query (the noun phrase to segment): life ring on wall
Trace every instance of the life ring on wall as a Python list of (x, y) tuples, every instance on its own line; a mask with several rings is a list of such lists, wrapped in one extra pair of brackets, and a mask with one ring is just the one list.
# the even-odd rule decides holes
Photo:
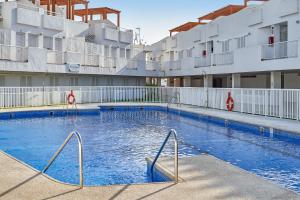
[(67, 101), (69, 105), (73, 105), (75, 102), (76, 101), (75, 96), (73, 92), (73, 90), (70, 90), (72, 91), (68, 94), (67, 99)]
[(228, 97), (226, 103), (227, 110), (231, 112), (232, 110), (233, 112), (234, 106), (234, 100), (231, 95), (231, 92), (228, 92)]

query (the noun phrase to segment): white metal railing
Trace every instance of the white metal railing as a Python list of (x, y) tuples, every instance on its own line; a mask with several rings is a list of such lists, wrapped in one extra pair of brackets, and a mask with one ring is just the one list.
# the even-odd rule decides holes
[(197, 68), (203, 67), (207, 67), (211, 66), (211, 55), (206, 55), (208, 56), (195, 57), (195, 61), (194, 65), (195, 63), (194, 67)]
[(83, 87), (0, 87), (0, 107), (5, 108), (18, 107), (39, 106), (63, 104), (66, 102), (66, 95), (70, 90), (74, 91), (77, 103), (93, 103), (116, 102), (140, 102), (163, 103), (167, 103), (171, 97), (177, 94), (181, 94), (177, 103), (223, 110), (227, 110), (226, 105), (226, 101), (228, 97), (228, 92), (231, 92), (231, 95), (234, 100), (234, 111), (237, 112), (276, 117), (291, 119), (300, 120), (300, 90), (292, 89), (243, 89), (221, 88), (198, 88), (158, 87), (121, 86), (98, 86), (92, 87), (87, 86)]
[(54, 16), (63, 17), (64, 15), (65, 14), (61, 11), (57, 11), (55, 12), (44, 10), (44, 15), (50, 15)]
[(165, 69), (169, 69), (170, 71), (175, 70), (180, 70), (181, 68), (181, 60), (176, 60), (174, 61), (167, 61), (163, 63), (163, 65)]
[(213, 64), (214, 66), (221, 65), (230, 65), (234, 63), (234, 53), (232, 52), (224, 52), (226, 53), (213, 54)]
[(47, 63), (50, 64), (64, 64), (65, 62), (64, 56), (64, 52), (55, 50), (47, 50)]
[(143, 60), (139, 60), (131, 59), (127, 61), (127, 63), (126, 68), (129, 69), (136, 70), (140, 67), (139, 66), (143, 65), (144, 61)]
[(100, 57), (100, 67), (105, 68), (116, 68), (117, 66), (117, 58), (111, 57)]
[(145, 69), (151, 71), (160, 71), (161, 69), (161, 64), (159, 62), (155, 61), (146, 61), (145, 65)]
[(84, 54), (83, 56), (83, 60), (81, 64), (87, 66), (99, 66), (100, 56), (95, 54)]
[(27, 62), (28, 60), (28, 48), (24, 47), (19, 47), (15, 46), (5, 45), (1, 44), (0, 47), (0, 59), (2, 60), (6, 60), (20, 62)]
[(280, 59), (285, 58), (289, 58), (298, 57), (298, 41), (287, 41), (283, 42), (278, 42), (278, 43), (262, 45), (262, 52), (261, 59), (264, 60)]
[(38, 12), (39, 12), (39, 7), (35, 6), (36, 5), (31, 5), (25, 4), (18, 2), (17, 4), (17, 8), (20, 8), (33, 11)]

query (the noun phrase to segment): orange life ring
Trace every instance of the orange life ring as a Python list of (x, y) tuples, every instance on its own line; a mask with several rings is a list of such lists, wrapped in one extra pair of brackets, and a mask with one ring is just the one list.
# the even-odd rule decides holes
[(75, 96), (73, 92), (73, 90), (70, 90), (72, 91), (68, 94), (67, 99), (68, 104), (73, 105), (75, 102), (76, 101)]
[(234, 100), (231, 95), (231, 92), (228, 92), (228, 97), (226, 103), (227, 110), (231, 112), (232, 110), (233, 112), (234, 106)]

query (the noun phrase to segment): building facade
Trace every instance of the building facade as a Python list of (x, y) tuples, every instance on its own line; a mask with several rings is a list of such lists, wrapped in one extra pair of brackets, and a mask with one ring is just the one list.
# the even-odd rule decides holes
[(53, 4), (50, 12), (49, 9), (50, 5), (42, 5), (42, 2), (34, 1), (22, 0), (0, 2), (0, 87), (63, 86), (112, 86), (117, 85), (134, 86), (145, 85), (146, 76), (161, 76), (154, 69), (146, 70), (146, 63), (144, 57), (144, 45), (133, 45), (133, 31), (124, 29), (119, 27), (119, 14), (117, 25), (108, 20), (106, 12), (113, 10), (109, 8), (99, 8), (98, 10), (104, 13), (95, 19), (93, 19), (92, 13), (89, 20), (85, 17), (83, 21), (74, 20), (74, 14), (71, 19), (65, 16), (71, 12), (66, 11), (66, 6)]
[[(179, 32), (175, 35), (165, 38), (151, 46), (151, 51), (148, 52), (146, 58), (157, 64), (155, 65), (166, 73), (163, 74), (168, 78), (168, 86), (208, 87), (231, 88), (300, 88), (300, 62), (299, 53), (300, 23), (299, 0), (270, 0), (257, 4), (252, 4), (239, 7), (239, 12), (229, 13), (225, 13), (225, 11), (232, 11), (233, 5), (218, 10), (209, 14), (204, 17), (200, 17), (197, 25), (190, 29)], [(184, 29), (184, 25), (178, 28)]]

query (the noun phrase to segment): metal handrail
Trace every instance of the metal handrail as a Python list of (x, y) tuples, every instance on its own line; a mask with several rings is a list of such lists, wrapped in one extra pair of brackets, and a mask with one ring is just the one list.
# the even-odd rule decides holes
[(56, 152), (50, 160), (47, 165), (42, 171), (42, 173), (45, 173), (53, 163), (58, 156), (64, 148), (68, 143), (73, 136), (76, 136), (78, 142), (78, 146), (79, 162), (79, 170), (80, 184), (80, 188), (83, 188), (83, 148), (81, 135), (76, 131), (72, 131), (74, 132), (71, 132), (61, 146), (60, 146)]
[(165, 146), (169, 139), (172, 134), (174, 136), (174, 140), (175, 148), (174, 146), (175, 151), (174, 166), (174, 171), (175, 181), (178, 182), (178, 143), (177, 134), (176, 130), (172, 129), (171, 129), (163, 143), (159, 150), (159, 151), (152, 163), (150, 170), (152, 178), (153, 180), (153, 173), (154, 167)]

